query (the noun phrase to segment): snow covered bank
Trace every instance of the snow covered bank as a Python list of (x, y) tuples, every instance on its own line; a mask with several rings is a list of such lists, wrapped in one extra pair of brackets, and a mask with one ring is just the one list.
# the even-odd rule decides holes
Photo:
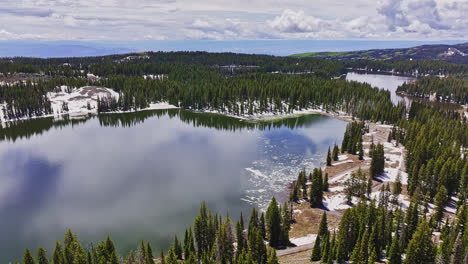
[[(7, 105), (4, 103), (0, 105), (0, 122), (6, 122), (31, 119), (43, 117), (61, 117), (62, 115), (79, 116), (90, 114), (97, 114), (97, 98), (112, 98), (119, 99), (119, 95), (120, 94), (109, 88), (92, 86), (87, 86), (70, 90), (68, 86), (61, 86), (56, 89), (56, 92), (51, 92), (47, 93), (47, 98), (51, 101), (52, 114), (39, 116), (25, 117), (11, 120), (6, 120), (2, 109)], [(176, 109), (177, 107), (166, 102), (159, 102), (157, 103), (152, 103), (146, 108), (137, 110), (137, 111), (171, 109)], [(107, 112), (110, 113), (122, 113), (125, 111), (116, 111), (114, 112)], [(133, 110), (124, 112), (135, 112)]]
[(51, 101), (51, 105), (54, 116), (59, 116), (63, 114), (75, 114), (82, 115), (90, 113), (97, 113), (97, 101), (98, 97), (101, 98), (110, 97), (114, 98), (118, 101), (119, 94), (111, 89), (107, 88), (90, 86), (84, 87), (77, 89), (73, 89), (70, 94), (67, 92), (68, 86), (61, 86), (61, 92), (49, 92), (47, 95), (50, 101)]

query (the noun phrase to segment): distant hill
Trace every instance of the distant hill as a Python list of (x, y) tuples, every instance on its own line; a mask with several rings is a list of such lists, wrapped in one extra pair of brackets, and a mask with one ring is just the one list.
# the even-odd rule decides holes
[(133, 52), (134, 50), (128, 48), (114, 47), (108, 47), (104, 45), (100, 45), (95, 43), (77, 42), (72, 41), (54, 42), (46, 42), (48, 41), (40, 42), (16, 41), (0, 41), (0, 57), (16, 57), (14, 56), (29, 57), (47, 58), (56, 57), (77, 57), (100, 56)]
[(453, 63), (464, 64), (468, 64), (468, 41), (467, 43), (452, 45), (443, 45), (439, 44), (435, 45), (425, 45), (409, 48), (387, 49), (378, 49), (344, 52), (317, 52), (305, 53), (290, 55), (294, 57), (309, 57), (325, 59), (350, 60), (360, 59), (381, 60), (439, 60)]

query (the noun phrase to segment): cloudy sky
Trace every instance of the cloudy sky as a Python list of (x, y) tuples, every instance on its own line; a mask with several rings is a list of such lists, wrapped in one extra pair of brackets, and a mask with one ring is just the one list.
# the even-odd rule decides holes
[(0, 40), (175, 40), (200, 39), (223, 40), (256, 39), (350, 39), (389, 40), (443, 40), (468, 38), (468, 0), (462, 0), (229, 0), (2, 0), (0, 8)]

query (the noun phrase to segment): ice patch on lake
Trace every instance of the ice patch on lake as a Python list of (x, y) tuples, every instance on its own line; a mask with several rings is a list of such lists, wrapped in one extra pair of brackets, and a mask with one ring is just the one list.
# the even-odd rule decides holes
[(258, 153), (261, 153), (261, 157), (257, 160), (251, 162), (250, 166), (246, 167), (242, 173), (242, 177), (246, 179), (244, 201), (248, 200), (247, 202), (252, 205), (257, 207), (262, 210), (265, 210), (274, 195), (278, 201), (282, 202), (287, 201), (289, 195), (287, 189), (290, 184), (297, 179), (297, 176), (301, 170), (305, 168), (308, 174), (314, 168), (319, 167), (322, 159), (323, 161), (323, 153), (311, 153), (302, 149), (294, 150), (295, 144), (287, 141), (291, 139), (281, 139), (275, 140), (274, 138), (266, 139), (260, 137), (261, 142), (268, 142), (268, 145), (259, 146)]

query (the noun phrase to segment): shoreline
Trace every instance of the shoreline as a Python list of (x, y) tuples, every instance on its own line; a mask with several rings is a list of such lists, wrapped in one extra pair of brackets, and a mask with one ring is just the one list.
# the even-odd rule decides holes
[(55, 114), (57, 113), (43, 115), (4, 120), (2, 115), (0, 119), (0, 125), (10, 123), (21, 121), (25, 121), (43, 118), (48, 118), (52, 117), (56, 119), (62, 118), (63, 116), (76, 117), (82, 117), (90, 115), (95, 116), (109, 114), (116, 114), (133, 113), (145, 111), (179, 109), (196, 113), (217, 114), (237, 119), (248, 122), (253, 122), (272, 121), (303, 116), (308, 115), (317, 114), (334, 118), (348, 122), (352, 122), (352, 117), (342, 112), (333, 112), (320, 109), (307, 109), (295, 110), (291, 113), (263, 112), (265, 113), (250, 115), (236, 115), (214, 110), (201, 110), (187, 109), (172, 105), (165, 102), (160, 102), (156, 103), (151, 103), (149, 107), (136, 110), (101, 112), (99, 114), (95, 108), (90, 110), (84, 109), (77, 111), (70, 111), (65, 113)]

